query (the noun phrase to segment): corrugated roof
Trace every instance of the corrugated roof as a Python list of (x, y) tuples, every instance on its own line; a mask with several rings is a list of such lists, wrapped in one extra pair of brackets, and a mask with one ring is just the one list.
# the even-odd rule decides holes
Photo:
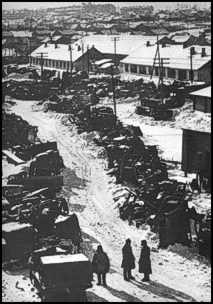
[[(190, 48), (184, 48), (180, 45), (171, 45), (164, 47), (160, 46), (160, 56), (166, 58), (170, 58), (163, 66), (180, 69), (190, 69)], [(146, 65), (148, 66), (153, 65), (153, 61), (155, 56), (156, 50), (156, 45), (148, 47), (144, 46), (143, 47), (139, 46), (135, 51), (131, 52), (131, 55), (121, 60), (121, 63), (125, 63), (142, 65)], [(211, 47), (206, 47), (207, 56), (201, 58), (201, 47), (195, 46), (196, 53), (193, 57), (193, 69), (196, 70), (201, 68), (205, 64), (211, 60)]]
[(204, 88), (193, 92), (189, 94), (191, 95), (200, 96), (207, 97), (211, 98), (211, 86)]

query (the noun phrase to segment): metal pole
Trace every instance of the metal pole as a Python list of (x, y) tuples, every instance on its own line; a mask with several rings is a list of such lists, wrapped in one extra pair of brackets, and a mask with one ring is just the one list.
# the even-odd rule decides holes
[(116, 128), (117, 116), (116, 101), (115, 96), (115, 91), (114, 80), (114, 76), (113, 72), (114, 73), (113, 69), (113, 65), (111, 66), (112, 76), (112, 86), (113, 98), (114, 112), (115, 119), (114, 123)]
[(41, 64), (40, 62), (41, 66), (41, 80), (43, 76), (43, 53), (41, 53)]
[[(32, 65), (31, 60), (31, 37), (29, 37), (29, 54), (30, 54), (29, 58), (29, 62), (30, 66)], [(30, 23), (30, 32), (31, 34), (32, 24), (32, 18), (31, 16)]]
[(157, 55), (157, 54), (160, 55), (158, 54), (159, 50), (158, 38), (158, 34), (157, 37), (157, 47), (154, 59), (153, 63), (152, 70), (150, 77), (151, 80), (154, 73), (154, 71)]
[[(115, 90), (115, 81), (114, 76), (113, 65), (112, 67), (112, 82), (113, 98), (114, 111), (115, 119), (115, 126), (116, 128), (117, 116), (117, 109), (116, 105)], [(117, 41), (116, 37), (114, 37), (114, 66), (116, 69), (116, 41)]]
[(72, 77), (72, 47), (73, 46), (69, 45), (70, 57), (70, 67), (71, 79)]
[(87, 44), (87, 64), (88, 74), (89, 76), (89, 47)]
[(82, 48), (82, 72), (84, 69), (84, 55), (83, 57), (84, 53), (84, 44), (82, 39), (81, 43), (82, 42), (81, 44)]
[(193, 82), (193, 72), (192, 59), (192, 49), (190, 49), (190, 75), (191, 85)]

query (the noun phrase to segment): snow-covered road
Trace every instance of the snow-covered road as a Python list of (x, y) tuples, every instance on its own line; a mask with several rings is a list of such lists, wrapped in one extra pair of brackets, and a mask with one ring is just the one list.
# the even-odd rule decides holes
[(39, 127), (39, 138), (45, 140), (56, 140), (58, 144), (58, 148), (66, 167), (64, 177), (65, 181), (64, 194), (69, 198), (70, 204), (70, 209), (78, 214), (80, 225), (84, 233), (84, 242), (90, 256), (92, 255), (92, 249), (97, 247), (100, 242), (103, 246), (104, 250), (108, 253), (111, 263), (111, 270), (107, 277), (108, 288), (97, 286), (94, 281), (93, 287), (88, 291), (88, 297), (90, 301), (99, 302), (103, 301), (136, 302), (172, 302), (211, 301), (211, 282), (210, 267), (193, 258), (186, 258), (190, 255), (182, 256), (167, 250), (152, 251), (151, 254), (153, 274), (150, 283), (141, 283), (141, 276), (138, 272), (137, 263), (134, 273), (136, 280), (131, 282), (125, 282), (122, 277), (121, 260), (121, 249), (126, 238), (131, 238), (134, 252), (138, 261), (140, 248), (139, 247), (140, 242), (143, 238), (147, 239), (150, 247), (156, 247), (155, 235), (149, 231), (147, 227), (140, 229), (130, 226), (119, 218), (118, 211), (116, 204), (113, 199), (113, 194), (119, 186), (114, 184), (114, 180), (106, 174), (106, 160), (97, 156), (101, 149), (93, 145), (90, 135), (83, 134), (79, 135), (76, 130), (68, 121), (65, 115), (45, 113), (39, 111), (35, 112), (31, 109), (33, 102), (19, 102), (12, 108), (16, 114), (21, 116), (31, 124)]

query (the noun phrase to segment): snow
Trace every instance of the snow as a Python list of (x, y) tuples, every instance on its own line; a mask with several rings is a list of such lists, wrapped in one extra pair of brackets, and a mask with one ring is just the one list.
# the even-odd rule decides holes
[(203, 96), (211, 98), (211, 86), (208, 86), (208, 87), (195, 91), (189, 94), (192, 95), (199, 96)]
[[(65, 179), (65, 188), (66, 196), (70, 198), (70, 207), (71, 211), (75, 211), (79, 218), (80, 225), (83, 231), (84, 244), (87, 249), (87, 253), (91, 258), (94, 248), (96, 249), (98, 244), (102, 244), (104, 250), (108, 253), (111, 265), (110, 272), (107, 276), (108, 288), (96, 286), (96, 278), (92, 288), (88, 290), (88, 297), (89, 301), (94, 301), (126, 302), (130, 301), (139, 302), (178, 302), (211, 301), (211, 267), (196, 259), (187, 259), (176, 253), (166, 250), (158, 250), (156, 235), (151, 233), (149, 227), (144, 226), (139, 229), (133, 226), (129, 226), (127, 222), (123, 221), (119, 218), (118, 210), (113, 199), (113, 193), (118, 193), (119, 186), (123, 191), (125, 188), (114, 184), (114, 178), (109, 177), (106, 173), (106, 160), (102, 158), (98, 158), (99, 148), (91, 143), (92, 135), (83, 134), (79, 135), (76, 130), (66, 119), (66, 115), (37, 112), (32, 112), (31, 107), (34, 102), (19, 102), (13, 108), (14, 112), (22, 117), (30, 123), (39, 127), (39, 138), (45, 140), (57, 140), (59, 151), (68, 169), (75, 174), (72, 179), (68, 173)], [(140, 241), (145, 238), (152, 249), (151, 256), (153, 272), (150, 283), (141, 283), (141, 276), (138, 272), (137, 263), (134, 271), (135, 281), (127, 282), (123, 280), (121, 265), (121, 249), (126, 238), (131, 238), (133, 250), (137, 262), (139, 258), (140, 248)], [(19, 299), (14, 293), (13, 294), (13, 299)], [(10, 291), (10, 287), (8, 287), (7, 298)], [(5, 278), (10, 281), (10, 276)], [(62, 116), (64, 124), (61, 123)]]
[(35, 290), (35, 289), (31, 283), (29, 278), (28, 275), (28, 270), (23, 273), (17, 271), (16, 273), (7, 273), (4, 271), (2, 271), (2, 301), (5, 302), (41, 302)]
[(138, 103), (136, 102), (134, 103), (128, 103), (124, 104), (118, 103), (117, 107), (117, 111), (119, 119), (126, 124), (131, 124), (135, 126), (139, 126), (144, 136), (144, 141), (149, 144), (156, 145), (159, 147), (161, 154), (162, 158), (166, 160), (171, 160), (181, 162), (182, 144), (182, 130), (180, 129), (172, 128), (163, 124), (162, 122), (155, 122), (153, 118), (141, 116), (135, 113), (135, 108)]

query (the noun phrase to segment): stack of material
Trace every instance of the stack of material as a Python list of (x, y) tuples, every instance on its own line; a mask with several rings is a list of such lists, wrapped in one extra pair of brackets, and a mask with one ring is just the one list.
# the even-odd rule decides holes
[(34, 141), (35, 141), (37, 135), (38, 129), (37, 127), (31, 126), (24, 120), (20, 117), (14, 114), (8, 114), (4, 112), (3, 111), (3, 115), (2, 119), (3, 123), (2, 129), (3, 145), (4, 148), (9, 148), (12, 146), (16, 145), (29, 144)]
[(32, 79), (23, 79), (23, 75), (19, 74), (21, 75), (21, 79), (19, 81), (18, 79), (14, 80), (15, 79), (7, 80), (4, 84), (4, 92), (5, 94), (14, 98), (28, 100), (40, 100), (44, 98), (47, 98), (51, 93), (51, 88), (52, 84), (48, 82), (38, 82)]
[(108, 107), (93, 107), (91, 110), (90, 117), (90, 121), (91, 127), (94, 131), (95, 130), (112, 129), (115, 121), (115, 117), (112, 109)]
[(74, 245), (78, 245), (81, 241), (81, 231), (78, 220), (76, 214), (71, 214), (73, 215), (65, 216), (67, 217), (63, 216), (58, 217), (55, 223), (56, 227), (56, 235), (60, 238), (64, 238), (71, 239)]
[(15, 222), (11, 222), (2, 225), (2, 235), (6, 242), (6, 246), (7, 258), (10, 259), (19, 259), (32, 252), (33, 248), (33, 229), (31, 225), (29, 224), (22, 224)]
[(31, 162), (30, 166), (29, 175), (32, 176), (53, 176), (60, 174), (62, 168), (63, 169), (64, 167), (63, 160), (58, 151), (48, 150), (46, 152), (40, 153), (35, 156)]
[(28, 145), (19, 145), (12, 147), (12, 151), (20, 158), (26, 161), (31, 159), (37, 155), (37, 154), (42, 153), (48, 150), (58, 151), (57, 150), (57, 143), (55, 142), (49, 142), (41, 143), (37, 142), (35, 143), (31, 143)]

